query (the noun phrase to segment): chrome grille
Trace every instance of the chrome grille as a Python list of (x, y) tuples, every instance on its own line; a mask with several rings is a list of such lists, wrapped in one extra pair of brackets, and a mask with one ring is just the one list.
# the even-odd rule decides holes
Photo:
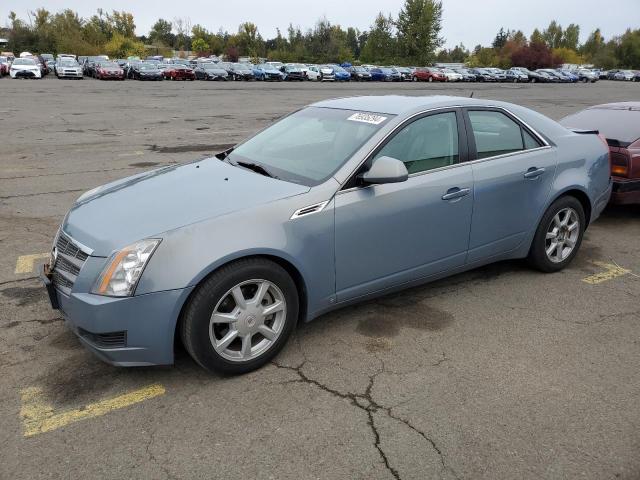
[(82, 250), (64, 233), (60, 232), (56, 241), (55, 246), (57, 253), (57, 258), (52, 271), (52, 282), (55, 287), (66, 295), (70, 294), (77, 277), (88, 256), (88, 254)]

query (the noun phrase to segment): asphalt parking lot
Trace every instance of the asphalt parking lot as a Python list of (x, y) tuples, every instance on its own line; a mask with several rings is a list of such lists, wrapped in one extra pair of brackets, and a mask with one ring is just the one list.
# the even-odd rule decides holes
[(81, 193), (98, 185), (154, 167), (206, 156), (234, 143), (292, 110), (319, 99), (359, 94), (450, 94), (513, 101), (557, 119), (591, 104), (640, 98), (640, 83), (601, 82), (591, 85), (377, 84), (109, 82), (56, 80), (24, 81), (0, 79), (2, 142), (0, 163), (0, 479), (80, 478), (451, 479), (577, 478), (584, 479), (639, 479), (640, 471), (640, 207), (610, 208), (588, 230), (580, 252), (569, 269), (550, 276), (532, 271), (522, 262), (500, 263), (323, 316), (310, 324), (301, 325), (275, 363), (249, 375), (225, 378), (205, 373), (181, 350), (173, 367), (118, 369), (102, 363), (84, 350), (52, 309), (32, 267), (49, 251), (55, 231), (70, 205)]

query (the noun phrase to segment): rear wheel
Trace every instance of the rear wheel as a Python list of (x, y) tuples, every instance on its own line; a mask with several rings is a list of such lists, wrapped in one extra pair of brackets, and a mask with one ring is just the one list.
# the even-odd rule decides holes
[(551, 205), (541, 220), (534, 237), (528, 258), (529, 263), (535, 268), (544, 272), (554, 272), (563, 269), (572, 261), (580, 247), (586, 225), (584, 209), (579, 201), (574, 196), (566, 196), (558, 199)]
[(272, 359), (285, 344), (296, 324), (298, 313), (298, 296), (295, 283), (284, 269), (270, 260), (256, 258), (239, 260), (221, 268), (199, 286), (185, 310), (181, 326), (181, 337), (187, 350), (197, 363), (209, 370), (229, 374), (245, 373), (257, 369)]

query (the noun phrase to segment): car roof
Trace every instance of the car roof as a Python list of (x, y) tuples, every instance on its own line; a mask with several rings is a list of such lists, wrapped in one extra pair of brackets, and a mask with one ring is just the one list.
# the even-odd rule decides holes
[(430, 96), (411, 96), (387, 95), (385, 96), (370, 96), (348, 97), (321, 101), (310, 105), (316, 107), (331, 108), (375, 112), (395, 115), (410, 114), (420, 110), (457, 105), (472, 105), (476, 106), (481, 105), (502, 105), (502, 102), (498, 102), (472, 98), (462, 97), (436, 95)]

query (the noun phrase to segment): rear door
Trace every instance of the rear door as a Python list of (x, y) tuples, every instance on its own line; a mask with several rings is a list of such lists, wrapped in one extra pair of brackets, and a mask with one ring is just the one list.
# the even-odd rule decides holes
[(538, 220), (546, 203), (555, 174), (558, 153), (545, 140), (514, 116), (503, 109), (483, 108), (466, 108), (465, 117), (474, 182), (474, 203), (467, 263), (502, 254), (518, 248), (531, 230), (536, 228)]

